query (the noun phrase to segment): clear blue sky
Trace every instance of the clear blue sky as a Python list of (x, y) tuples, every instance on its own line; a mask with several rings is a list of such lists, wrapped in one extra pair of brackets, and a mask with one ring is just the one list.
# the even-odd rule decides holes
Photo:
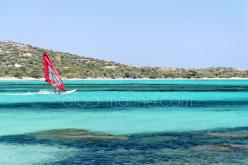
[(152, 66), (175, 67), (198, 68), (216, 66), (228, 66), (238, 68), (248, 68), (248, 0), (87, 0), (39, 0), (0, 0), (0, 40), (11, 40), (19, 42), (26, 43), (45, 48), (49, 48), (97, 58), (116, 61), (121, 63), (130, 64), (141, 66), (147, 65)]

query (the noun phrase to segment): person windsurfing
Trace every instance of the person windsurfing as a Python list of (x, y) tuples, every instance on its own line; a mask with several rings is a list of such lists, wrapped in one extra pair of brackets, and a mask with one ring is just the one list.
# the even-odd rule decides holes
[(52, 60), (51, 60), (46, 52), (44, 52), (43, 57), (43, 61), (45, 77), (45, 81), (49, 83), (57, 92), (65, 92), (65, 88), (60, 75), (55, 66), (52, 62)]
[(52, 84), (51, 84), (53, 88), (57, 91), (59, 91), (59, 87), (54, 83)]

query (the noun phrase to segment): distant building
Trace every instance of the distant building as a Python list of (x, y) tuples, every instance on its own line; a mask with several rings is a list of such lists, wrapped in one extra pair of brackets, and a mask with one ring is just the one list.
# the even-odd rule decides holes
[(15, 63), (14, 67), (15, 66), (17, 68), (21, 67), (22, 65)]

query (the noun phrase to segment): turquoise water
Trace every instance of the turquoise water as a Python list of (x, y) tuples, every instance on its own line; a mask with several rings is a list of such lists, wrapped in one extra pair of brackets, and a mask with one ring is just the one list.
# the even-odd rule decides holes
[[(189, 144), (184, 146), (182, 142), (190, 136), (197, 137), (199, 133), (220, 130), (228, 132), (238, 129), (245, 131), (248, 126), (248, 81), (244, 80), (127, 80), (116, 80), (112, 81), (108, 80), (65, 81), (65, 85), (68, 90), (78, 89), (75, 93), (64, 95), (55, 94), (45, 82), (39, 81), (0, 81), (0, 152), (6, 152), (5, 156), (0, 158), (0, 164), (33, 164), (37, 163), (44, 164), (61, 164), (65, 163), (74, 164), (91, 163), (96, 160), (104, 164), (115, 164), (123, 163), (132, 164), (155, 163), (177, 161), (184, 163), (191, 163), (195, 161), (189, 157), (196, 156), (198, 160), (200, 155), (206, 154), (189, 151), (189, 146), (194, 144), (188, 139)], [(129, 137), (129, 141), (102, 147), (102, 142), (95, 141), (87, 143), (83, 142), (70, 144), (61, 142), (36, 142), (24, 140), (22, 136), (28, 133), (44, 130), (72, 128), (85, 129), (94, 132), (103, 132), (115, 135), (121, 135)], [(213, 154), (211, 159), (211, 153), (209, 159), (214, 160), (218, 163), (225, 161), (231, 162), (234, 153), (220, 152), (224, 160)], [(158, 135), (160, 140), (170, 136), (179, 140), (169, 142), (174, 147), (166, 146), (162, 147), (162, 141), (157, 142)], [(244, 150), (240, 151), (239, 163), (247, 163), (246, 159), (241, 154), (248, 154)], [(151, 139), (141, 144), (147, 146), (152, 144), (152, 148), (138, 149), (141, 146), (140, 141), (148, 138)], [(204, 145), (208, 142), (213, 145), (212, 139), (204, 139)], [(137, 156), (132, 157), (130, 163), (130, 155), (134, 149)], [(152, 154), (155, 157), (147, 160), (147, 153)], [(156, 148), (160, 146), (160, 156)], [(85, 151), (94, 149), (96, 150), (90, 151), (91, 155)], [(240, 144), (240, 139), (236, 139), (236, 143)], [(182, 154), (181, 157), (177, 157), (177, 153)], [(205, 157), (206, 162), (201, 163), (210, 163)], [(120, 146), (128, 146), (128, 150), (127, 148)], [(203, 139), (206, 137), (202, 137), (198, 139)], [(221, 144), (225, 143), (220, 140)], [(148, 153), (141, 152), (144, 150)], [(231, 139), (227, 139), (229, 143)]]

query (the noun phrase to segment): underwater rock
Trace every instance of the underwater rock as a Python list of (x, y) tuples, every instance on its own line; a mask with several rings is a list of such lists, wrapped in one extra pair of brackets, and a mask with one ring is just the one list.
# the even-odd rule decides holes
[(211, 136), (223, 138), (247, 138), (248, 136), (248, 134), (238, 133), (229, 133), (215, 132), (209, 132), (205, 135), (210, 136)]
[(32, 136), (38, 139), (46, 139), (65, 140), (104, 140), (124, 140), (128, 139), (127, 137), (123, 136), (113, 135), (105, 133), (99, 132), (92, 132), (82, 129), (51, 129), (53, 130), (48, 130), (36, 132), (28, 134), (30, 136)]
[(235, 144), (223, 143), (225, 144), (220, 144), (217, 146), (228, 148), (235, 150), (235, 149), (238, 150), (248, 150), (248, 146), (246, 145)]
[(234, 144), (225, 143), (221, 144), (211, 145), (207, 145), (197, 146), (192, 148), (193, 151), (210, 151), (215, 152), (220, 151), (218, 152), (222, 151), (222, 152), (226, 151), (241, 150), (248, 150), (248, 146), (244, 145)]
[(164, 135), (163, 136), (161, 135), (155, 135), (153, 136), (143, 137), (139, 139), (138, 140), (139, 143), (148, 144), (153, 143), (151, 144), (165, 143), (173, 141), (178, 140), (178, 137), (172, 136), (166, 135), (168, 136)]
[(201, 145), (199, 146), (193, 147), (192, 150), (195, 151), (210, 151), (214, 152), (225, 151), (230, 151), (230, 148), (224, 146), (214, 145)]

